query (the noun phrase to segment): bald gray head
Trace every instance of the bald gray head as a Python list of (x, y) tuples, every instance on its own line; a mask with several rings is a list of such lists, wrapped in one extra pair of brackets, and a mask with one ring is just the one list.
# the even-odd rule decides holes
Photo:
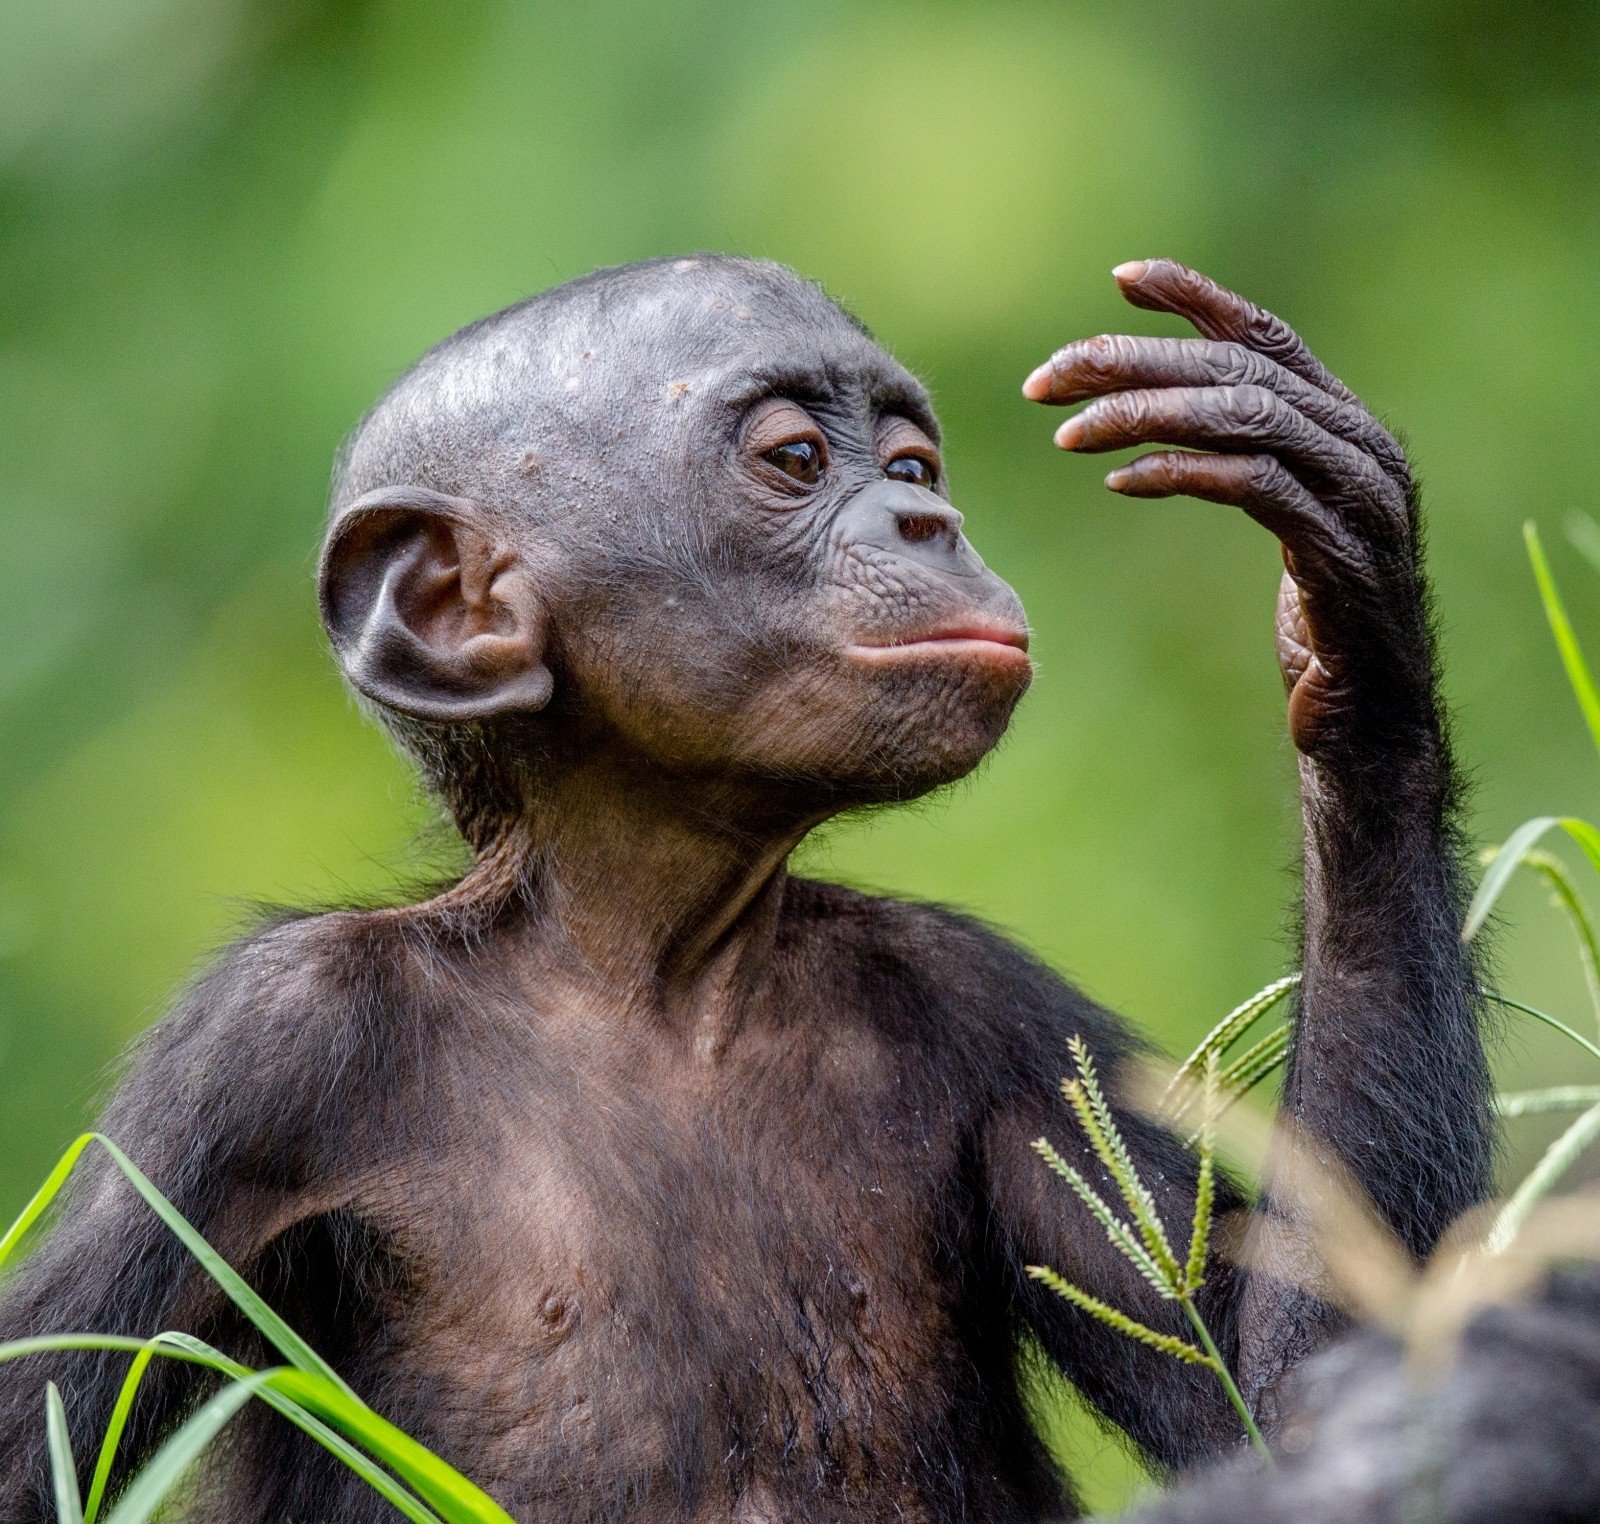
[(775, 356), (813, 353), (820, 368), (836, 348), (878, 351), (865, 326), (813, 283), (777, 263), (721, 254), (696, 254), (602, 269), (545, 291), (467, 325), (429, 351), (401, 376), (349, 437), (335, 469), (333, 512), (375, 488), (407, 484), (486, 502), (558, 513), (616, 485), (615, 474), (652, 407), (676, 422), (727, 377), (749, 371)]
[(338, 467), (321, 587), (324, 618), (350, 682), (377, 705), (476, 841), (492, 835), (566, 778), (623, 757), (631, 780), (716, 780), (746, 799), (783, 796), (792, 814), (917, 793), (967, 772), (998, 738), (1029, 674), (1021, 606), (971, 549), (948, 499), (936, 420), (924, 388), (821, 290), (778, 264), (701, 254), (600, 271), (468, 326), (428, 353), (397, 382), (355, 431)]

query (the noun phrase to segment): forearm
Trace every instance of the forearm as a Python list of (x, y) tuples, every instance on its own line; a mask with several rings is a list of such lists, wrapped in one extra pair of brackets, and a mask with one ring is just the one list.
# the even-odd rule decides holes
[[(1282, 1107), (1316, 1160), (1334, 1166), (1371, 1201), (1381, 1219), (1413, 1256), (1426, 1258), (1454, 1220), (1489, 1194), (1493, 1145), (1488, 1068), (1479, 1033), (1480, 997), (1471, 952), (1460, 936), (1467, 880), (1456, 817), (1457, 787), (1430, 675), (1410, 708), (1390, 694), (1382, 736), (1350, 726), (1300, 766), (1305, 837), (1302, 984)], [(1241, 1384), (1265, 1423), (1274, 1421), (1278, 1380), (1342, 1326), (1342, 1314), (1305, 1277), (1320, 1257), (1305, 1181), (1289, 1186), (1269, 1173), (1253, 1238), (1253, 1271), (1241, 1287), (1239, 1366)]]
[(1300, 1128), (1353, 1174), (1402, 1243), (1417, 1257), (1430, 1253), (1446, 1226), (1489, 1192), (1492, 1149), (1487, 1062), (1480, 1042), (1478, 984), (1469, 947), (1460, 938), (1466, 882), (1451, 761), (1442, 728), (1434, 724), (1411, 754), (1360, 770), (1306, 760), (1301, 767), (1306, 839), (1306, 886), (1299, 1024), (1286, 1084), (1285, 1107)]

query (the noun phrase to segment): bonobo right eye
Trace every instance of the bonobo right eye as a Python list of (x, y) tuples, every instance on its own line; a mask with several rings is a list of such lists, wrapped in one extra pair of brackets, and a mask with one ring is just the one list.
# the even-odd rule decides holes
[(764, 458), (793, 479), (807, 485), (814, 485), (821, 477), (821, 451), (813, 440), (804, 439), (779, 445), (765, 452)]

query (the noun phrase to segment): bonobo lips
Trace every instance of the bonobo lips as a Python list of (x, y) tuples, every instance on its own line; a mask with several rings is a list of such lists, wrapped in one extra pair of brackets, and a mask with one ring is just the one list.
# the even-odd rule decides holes
[(990, 663), (998, 667), (1029, 667), (1028, 651), (1029, 637), (1025, 628), (978, 614), (846, 645), (844, 654), (855, 660), (883, 663), (929, 657)]

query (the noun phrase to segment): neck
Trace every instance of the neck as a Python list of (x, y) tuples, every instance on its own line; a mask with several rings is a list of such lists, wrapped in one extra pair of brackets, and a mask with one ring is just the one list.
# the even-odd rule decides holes
[(472, 895), (514, 897), (517, 940), (532, 974), (566, 988), (587, 1005), (636, 1014), (683, 1029), (703, 1056), (715, 1056), (725, 1045), (769, 966), (788, 855), (825, 812), (796, 808), (775, 811), (734, 786), (677, 779), (652, 779), (594, 762), (576, 774), (549, 782), (537, 805), (484, 847), (461, 889)]

